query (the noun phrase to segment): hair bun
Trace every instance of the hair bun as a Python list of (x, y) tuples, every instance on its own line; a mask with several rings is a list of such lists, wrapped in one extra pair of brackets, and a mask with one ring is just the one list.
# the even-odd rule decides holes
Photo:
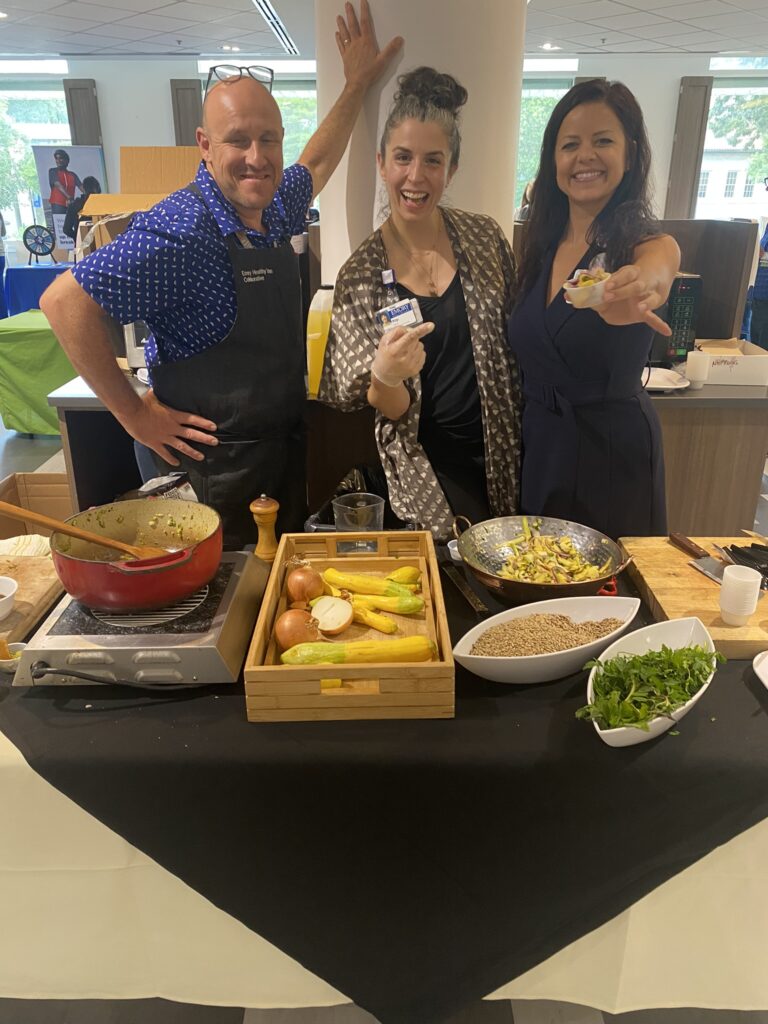
[(423, 66), (403, 74), (398, 79), (398, 90), (394, 99), (395, 104), (407, 97), (414, 97), (425, 104), (450, 111), (455, 115), (462, 106), (467, 102), (468, 96), (467, 90), (451, 75), (438, 72), (434, 68)]

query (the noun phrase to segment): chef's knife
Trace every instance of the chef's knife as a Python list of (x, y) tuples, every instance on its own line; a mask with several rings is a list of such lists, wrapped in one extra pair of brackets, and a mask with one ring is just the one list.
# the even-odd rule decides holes
[(723, 583), (722, 578), (726, 563), (713, 557), (704, 549), (689, 538), (679, 533), (669, 533), (669, 541), (683, 551), (693, 557), (694, 561), (688, 562), (691, 566), (719, 584)]

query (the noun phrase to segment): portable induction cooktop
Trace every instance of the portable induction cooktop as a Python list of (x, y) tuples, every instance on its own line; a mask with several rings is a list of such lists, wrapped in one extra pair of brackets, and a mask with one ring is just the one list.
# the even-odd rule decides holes
[(14, 686), (47, 685), (128, 684), (154, 687), (237, 682), (271, 566), (247, 552), (225, 552), (216, 575), (205, 587), (182, 602), (152, 611), (137, 613), (112, 613), (91, 610), (68, 596), (60, 601), (30, 640), (21, 657), (13, 682)]

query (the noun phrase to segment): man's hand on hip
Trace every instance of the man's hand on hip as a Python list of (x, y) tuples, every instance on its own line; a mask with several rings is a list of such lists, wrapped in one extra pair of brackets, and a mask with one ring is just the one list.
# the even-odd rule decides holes
[(172, 449), (199, 462), (205, 458), (204, 453), (191, 446), (188, 442), (195, 442), (215, 447), (220, 442), (209, 432), (217, 430), (216, 424), (209, 420), (193, 414), (177, 410), (162, 404), (156, 397), (152, 389), (143, 396), (139, 409), (122, 423), (125, 429), (138, 441), (151, 449), (172, 466), (179, 466), (179, 461), (172, 453)]

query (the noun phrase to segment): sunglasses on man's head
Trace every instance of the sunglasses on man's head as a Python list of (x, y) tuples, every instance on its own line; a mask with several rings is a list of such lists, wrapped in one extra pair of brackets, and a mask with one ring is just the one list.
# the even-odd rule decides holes
[(263, 85), (271, 92), (273, 83), (274, 73), (272, 69), (267, 67), (254, 65), (248, 66), (240, 66), (224, 64), (212, 66), (209, 70), (205, 88), (206, 96), (212, 84), (239, 79), (246, 75)]

